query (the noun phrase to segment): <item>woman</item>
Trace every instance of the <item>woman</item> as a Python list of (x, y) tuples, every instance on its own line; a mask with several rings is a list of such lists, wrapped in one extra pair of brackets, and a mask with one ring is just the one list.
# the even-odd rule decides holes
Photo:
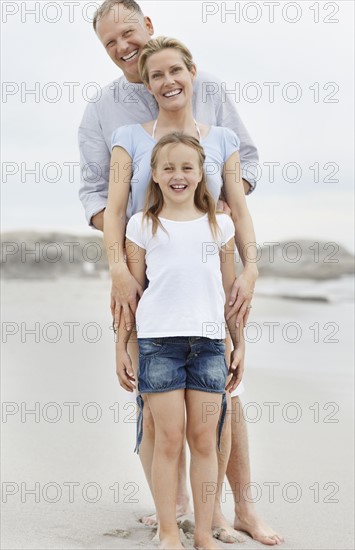
[[(216, 214), (215, 201), (207, 189), (204, 168), (204, 150), (195, 138), (179, 133), (165, 135), (154, 147), (152, 155), (152, 177), (149, 183), (146, 205), (143, 212), (138, 212), (129, 219), (126, 234), (126, 246), (128, 267), (133, 275), (143, 285), (147, 275), (150, 281), (138, 305), (136, 319), (139, 353), (138, 384), (139, 394), (145, 397), (154, 417), (156, 437), (152, 468), (153, 494), (159, 520), (159, 534), (161, 547), (165, 549), (183, 549), (176, 520), (176, 507), (179, 458), (183, 447), (185, 430), (191, 454), (190, 472), (195, 514), (194, 543), (196, 548), (213, 550), (220, 548), (212, 538), (212, 528), (214, 505), (214, 488), (217, 484), (218, 466), (216, 451), (216, 439), (220, 449), (220, 437), (225, 416), (225, 389), (236, 387), (241, 376), (238, 367), (244, 356), (244, 338), (242, 325), (235, 332), (235, 318), (228, 320), (234, 346), (233, 357), (229, 371), (233, 378), (226, 387), (228, 369), (225, 358), (224, 319), (230, 308), (225, 305), (225, 295), (229, 294), (235, 278), (234, 255), (234, 227), (231, 218), (225, 214)], [(130, 391), (136, 379), (132, 375), (132, 365), (127, 349), (130, 332), (126, 330), (122, 316), (118, 332), (118, 374), (121, 386)], [(224, 330), (214, 338), (205, 337), (204, 324), (207, 320), (221, 326)], [(206, 244), (213, 245), (214, 252), (201, 262), (201, 252)], [(137, 439), (137, 448), (141, 439), (139, 432)], [(216, 433), (219, 416), (218, 440)]]
[[(222, 188), (231, 211), (236, 233), (236, 242), (244, 268), (231, 294), (235, 296), (235, 289), (242, 283), (247, 290), (247, 298), (242, 305), (238, 299), (229, 313), (228, 319), (238, 310), (244, 313), (250, 305), (257, 272), (255, 262), (250, 262), (246, 254), (253, 258), (257, 256), (251, 249), (255, 244), (255, 237), (252, 223), (246, 204), (239, 163), (239, 141), (233, 132), (225, 128), (209, 127), (194, 120), (192, 110), (193, 83), (196, 73), (196, 68), (189, 50), (176, 40), (162, 37), (151, 41), (143, 48), (139, 63), (142, 80), (155, 98), (159, 107), (158, 119), (142, 125), (131, 125), (120, 128), (113, 134), (111, 168), (108, 201), (104, 216), (104, 238), (113, 284), (113, 293), (110, 307), (118, 325), (120, 308), (116, 308), (115, 294), (129, 297), (129, 304), (124, 311), (126, 327), (130, 328), (130, 309), (135, 315), (137, 294), (141, 297), (143, 289), (130, 273), (125, 262), (124, 253), (124, 238), (127, 219), (143, 208), (145, 195), (150, 175), (150, 158), (153, 147), (160, 138), (174, 131), (179, 131), (197, 138), (205, 150), (206, 158), (207, 187), (217, 202)], [(151, 488), (150, 474), (152, 457), (152, 437), (145, 437), (141, 446), (140, 455), (147, 478)], [(228, 439), (225, 446), (222, 439), (222, 446), (226, 449), (224, 459), (219, 465), (219, 484), (222, 483), (228, 459)], [(135, 366), (137, 363), (137, 345), (129, 351)], [(226, 352), (229, 364), (230, 342), (228, 338)]]

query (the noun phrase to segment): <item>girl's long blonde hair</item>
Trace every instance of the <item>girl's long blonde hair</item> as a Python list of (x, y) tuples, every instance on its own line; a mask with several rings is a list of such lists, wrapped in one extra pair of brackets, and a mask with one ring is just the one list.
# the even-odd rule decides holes
[[(159, 154), (165, 146), (182, 144), (192, 148), (198, 153), (199, 165), (202, 174), (202, 178), (195, 191), (194, 202), (196, 208), (203, 212), (208, 214), (208, 219), (214, 239), (217, 240), (217, 236), (220, 231), (216, 216), (216, 204), (213, 197), (207, 188), (206, 177), (204, 169), (205, 154), (203, 149), (198, 140), (193, 137), (180, 132), (173, 132), (162, 137), (156, 144), (152, 152), (151, 159), (151, 167), (152, 173), (156, 169), (158, 160)], [(152, 234), (155, 235), (158, 225), (165, 231), (158, 217), (164, 206), (164, 200), (162, 192), (159, 185), (153, 181), (153, 174), (148, 185), (147, 194), (143, 212), (143, 220), (152, 220)]]

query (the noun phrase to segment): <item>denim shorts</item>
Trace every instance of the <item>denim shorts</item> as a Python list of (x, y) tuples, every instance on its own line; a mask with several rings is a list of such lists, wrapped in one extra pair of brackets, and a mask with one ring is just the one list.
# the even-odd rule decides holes
[[(228, 369), (225, 359), (225, 345), (224, 340), (217, 340), (204, 337), (179, 337), (138, 338), (139, 354), (138, 379), (138, 388), (139, 394), (166, 392), (181, 389), (197, 390), (206, 392), (223, 394), (222, 405), (222, 410), (219, 429), (218, 445), (220, 448), (220, 436), (226, 409), (225, 391)], [(142, 415), (139, 416), (137, 430), (137, 453), (142, 437)], [(137, 402), (142, 414), (143, 404), (143, 399), (138, 395)]]

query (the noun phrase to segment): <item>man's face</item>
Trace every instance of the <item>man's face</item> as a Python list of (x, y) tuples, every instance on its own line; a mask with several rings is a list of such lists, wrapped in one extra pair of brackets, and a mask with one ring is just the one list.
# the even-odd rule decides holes
[(129, 82), (141, 82), (138, 71), (138, 60), (142, 49), (154, 33), (153, 25), (148, 17), (144, 17), (138, 13), (125, 8), (121, 3), (115, 6), (97, 22), (96, 31), (99, 38), (113, 62), (121, 69)]

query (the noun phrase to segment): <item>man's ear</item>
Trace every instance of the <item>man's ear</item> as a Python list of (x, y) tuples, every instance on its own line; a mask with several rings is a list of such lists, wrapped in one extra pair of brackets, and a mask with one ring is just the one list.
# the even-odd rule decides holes
[(154, 33), (154, 28), (153, 24), (151, 20), (148, 16), (145, 16), (144, 19), (144, 25), (148, 32), (151, 37)]

